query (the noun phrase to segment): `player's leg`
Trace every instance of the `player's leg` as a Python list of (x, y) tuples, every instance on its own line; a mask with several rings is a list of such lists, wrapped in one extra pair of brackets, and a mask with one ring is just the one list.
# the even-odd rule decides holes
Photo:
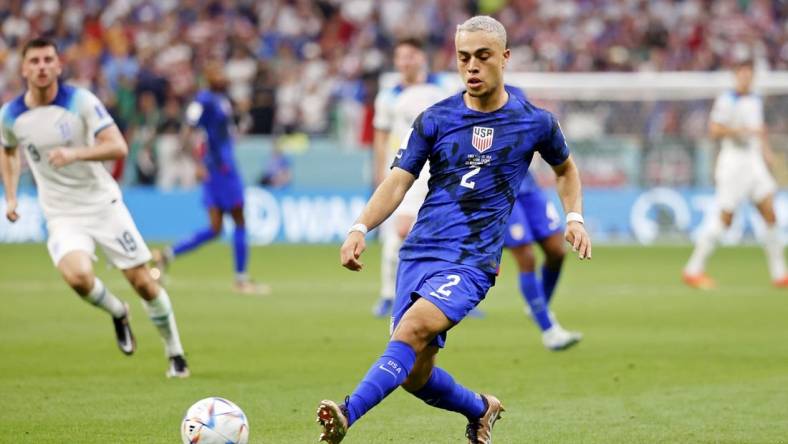
[(176, 257), (194, 250), (206, 243), (218, 237), (222, 230), (222, 223), (223, 213), (218, 207), (208, 207), (209, 226), (197, 231), (187, 238), (181, 240), (170, 246), (166, 247), (161, 250), (153, 250), (152, 255), (156, 266), (161, 272), (165, 271), (168, 266)]
[[(531, 245), (534, 240), (519, 195), (513, 207), (504, 236), (503, 246), (511, 252), (518, 267), (518, 280), (520, 290), (526, 304), (526, 314), (533, 317), (537, 324), (551, 324), (550, 319), (540, 321), (542, 311), (539, 307), (547, 307), (542, 290), (535, 288), (541, 285), (535, 271), (535, 260)], [(541, 314), (535, 318), (532, 305), (536, 305), (536, 311)]]
[(446, 410), (457, 412), (464, 415), (469, 421), (473, 421), (483, 415), (485, 408), (481, 395), (474, 392), (456, 383), (452, 376), (442, 368), (435, 366), (435, 359), (440, 347), (434, 346), (428, 346), (418, 355), (415, 363), (410, 373), (403, 384), (403, 388), (429, 405)]
[(157, 329), (165, 347), (165, 354), (170, 362), (166, 375), (170, 377), (186, 378), (190, 373), (184, 355), (184, 351), (181, 343), (176, 321), (171, 302), (167, 291), (152, 278), (147, 265), (143, 264), (122, 270), (124, 275), (134, 289), (142, 299), (143, 305), (151, 321)]
[(735, 210), (750, 192), (752, 185), (751, 171), (747, 171), (739, 166), (719, 159), (715, 179), (717, 186), (715, 198), (719, 211), (719, 215), (710, 215), (709, 219), (701, 228), (697, 236), (695, 247), (683, 271), (683, 281), (689, 286), (700, 289), (710, 289), (715, 287), (715, 281), (705, 273), (706, 263), (726, 230), (731, 225)]
[(683, 280), (689, 286), (700, 289), (713, 289), (716, 285), (714, 280), (705, 273), (706, 262), (716, 248), (717, 244), (727, 228), (731, 225), (734, 214), (731, 210), (721, 210), (718, 216), (713, 216), (709, 222), (705, 224), (698, 235), (694, 249), (684, 270)]
[(344, 403), (338, 404), (329, 400), (322, 400), (318, 406), (317, 417), (322, 429), (320, 440), (333, 444), (339, 443), (344, 437), (349, 427), (392, 392), (405, 382), (417, 359), (417, 355), (424, 352), (428, 344), (440, 332), (447, 330), (452, 324), (437, 307), (424, 300), (417, 300), (402, 318), (384, 352), (371, 367), (351, 395), (347, 396)]
[(380, 295), (379, 299), (373, 307), (373, 315), (381, 318), (390, 316), (394, 301), (396, 282), (396, 277), (399, 260), (399, 250), (402, 244), (402, 239), (397, 233), (396, 225), (394, 220), (390, 219), (383, 224), (380, 229), (381, 253), (381, 280)]
[(788, 288), (788, 275), (786, 272), (785, 260), (783, 251), (784, 247), (781, 239), (780, 232), (774, 208), (774, 195), (770, 194), (756, 203), (756, 207), (761, 215), (766, 225), (766, 229), (763, 238), (763, 247), (766, 254), (770, 275), (775, 286), (779, 288)]
[(47, 245), (51, 257), (58, 270), (65, 281), (83, 300), (110, 314), (112, 318), (118, 347), (124, 354), (131, 355), (135, 350), (136, 346), (135, 339), (129, 324), (129, 312), (127, 304), (122, 301), (113, 294), (94, 273), (92, 261), (95, 247), (93, 240), (85, 231), (79, 221), (65, 219), (51, 220), (48, 225), (49, 237)]
[(157, 329), (164, 342), (166, 355), (169, 360), (168, 377), (186, 377), (189, 373), (186, 363), (170, 299), (167, 291), (154, 280), (147, 265), (151, 258), (151, 254), (124, 204), (119, 201), (106, 208), (101, 219), (92, 223), (90, 227), (92, 237), (102, 248), (109, 262), (122, 271), (127, 280), (142, 299), (143, 305), (151, 321)]
[(516, 262), (518, 269), (518, 280), (521, 293), (528, 307), (531, 316), (542, 331), (550, 329), (553, 325), (553, 321), (550, 316), (547, 302), (543, 292), (543, 288), (535, 271), (535, 258), (533, 252), (532, 244), (527, 243), (508, 248)]
[[(466, 436), (472, 444), (491, 442), (493, 424), (500, 418), (504, 409), (500, 401), (494, 396), (477, 393), (457, 383), (450, 373), (434, 364), (440, 347), (431, 340), (425, 348), (417, 353), (415, 362), (409, 374), (402, 384), (403, 388), (429, 405), (438, 408), (459, 413), (467, 418)], [(419, 339), (418, 327), (409, 332), (407, 327), (401, 330), (402, 320), (397, 326), (393, 336), (405, 342), (419, 344)], [(414, 307), (425, 299), (420, 299), (414, 303)], [(438, 314), (429, 314), (430, 317)]]
[(248, 276), (248, 265), (249, 249), (245, 224), (244, 211), (243, 205), (233, 207), (230, 211), (235, 226), (233, 234), (233, 252), (235, 279), (234, 287), (238, 292), (246, 294), (266, 294), (270, 293), (270, 287), (265, 284), (255, 282)]
[(551, 303), (552, 299), (561, 271), (566, 252), (565, 247), (565, 242), (561, 232), (555, 232), (550, 235), (538, 241), (539, 244), (545, 256), (545, 261), (541, 269), (541, 276), (544, 295), (548, 305)]

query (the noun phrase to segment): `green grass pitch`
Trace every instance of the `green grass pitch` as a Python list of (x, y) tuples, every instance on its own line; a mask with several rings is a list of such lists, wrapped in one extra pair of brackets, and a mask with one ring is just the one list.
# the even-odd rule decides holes
[[(231, 272), (229, 245), (216, 243), (173, 264), (169, 287), (193, 375), (189, 380), (165, 380), (166, 364), (159, 339), (132, 292), (119, 273), (98, 263), (97, 272), (117, 295), (132, 302), (133, 322), (139, 349), (133, 357), (124, 357), (116, 348), (108, 316), (79, 301), (60, 280), (42, 245), (0, 245), (0, 443), (179, 443), (179, 425), (186, 408), (201, 397), (224, 396), (238, 403), (250, 417), (251, 443), (316, 443), (315, 409), (320, 398), (341, 399), (351, 391), (387, 342), (388, 321), (371, 318), (370, 308), (378, 293), (378, 249), (373, 246), (365, 255), (366, 270), (354, 274), (339, 267), (337, 246), (276, 246), (252, 250), (252, 274), (275, 288), (271, 297), (240, 296), (230, 292)], [(497, 395), (509, 410), (496, 427), (495, 443), (776, 443), (788, 441), (788, 292), (771, 288), (762, 252), (754, 247), (724, 248), (711, 260), (710, 271), (719, 281), (720, 289), (703, 293), (685, 288), (678, 279), (689, 248), (597, 247), (591, 263), (569, 258), (553, 307), (564, 326), (584, 332), (585, 340), (576, 348), (560, 354), (543, 350), (536, 328), (524, 315), (512, 261), (507, 256), (498, 282), (481, 306), (487, 318), (466, 320), (450, 333), (448, 344), (438, 362), (468, 388)], [(345, 441), (349, 444), (392, 443), (463, 443), (465, 420), (457, 414), (435, 410), (399, 389), (354, 426)]]

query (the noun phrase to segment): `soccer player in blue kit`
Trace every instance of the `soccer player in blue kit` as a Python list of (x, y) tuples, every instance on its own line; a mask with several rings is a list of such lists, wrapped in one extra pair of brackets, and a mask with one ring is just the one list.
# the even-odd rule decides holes
[(406, 390), (432, 406), (462, 414), (469, 420), (465, 433), (471, 443), (491, 443), (493, 427), (504, 408), (495, 396), (476, 393), (458, 384), (448, 372), (435, 365), (437, 352), (444, 346), (447, 332), (464, 318), (484, 297), (494, 282), (502, 251), (503, 235), (521, 182), (535, 152), (552, 165), (558, 177), (557, 188), (568, 219), (565, 236), (581, 259), (591, 258), (591, 242), (583, 226), (580, 178), (557, 122), (552, 115), (510, 94), (504, 89), (503, 70), (510, 56), (504, 27), (492, 17), (476, 16), (458, 26), (455, 37), (458, 70), (466, 90), (431, 106), (417, 118), (392, 166), (392, 171), (376, 190), (357, 221), (351, 228), (340, 252), (342, 265), (351, 270), (362, 270), (360, 256), (365, 248), (364, 233), (380, 224), (394, 211), (428, 159), (430, 164), (429, 192), (420, 210), (414, 227), (401, 248), (391, 338), (382, 356), (375, 362), (351, 395), (341, 405), (329, 400), (320, 401), (316, 418), (322, 429), (320, 440), (333, 444), (339, 443), (354, 423), (400, 385)]
[(176, 257), (189, 252), (218, 237), (222, 231), (223, 214), (229, 213), (234, 221), (233, 245), (235, 278), (235, 290), (241, 293), (252, 294), (270, 292), (267, 286), (253, 282), (247, 274), (248, 258), (249, 251), (245, 226), (243, 184), (233, 156), (232, 113), (231, 105), (224, 93), (227, 83), (222, 66), (217, 62), (208, 62), (204, 74), (210, 88), (198, 92), (193, 102), (187, 107), (186, 118), (188, 125), (182, 137), (186, 144), (191, 138), (191, 127), (200, 127), (205, 131), (207, 148), (202, 161), (205, 167), (200, 170), (204, 177), (203, 188), (203, 202), (208, 211), (210, 225), (196, 232), (190, 237), (162, 250), (153, 250), (153, 256), (159, 274), (164, 271), (171, 261)]
[[(544, 193), (531, 174), (527, 173), (518, 192), (505, 234), (503, 246), (512, 253), (517, 264), (519, 273), (518, 277), (519, 287), (527, 305), (527, 311), (542, 332), (542, 341), (545, 347), (554, 351), (565, 350), (582, 340), (582, 334), (564, 329), (557, 321), (555, 316), (549, 308), (550, 302), (556, 286), (565, 254), (562, 236), (563, 227), (557, 210)], [(536, 263), (532, 247), (534, 243), (538, 243), (545, 254), (545, 261), (540, 274), (536, 274)]]

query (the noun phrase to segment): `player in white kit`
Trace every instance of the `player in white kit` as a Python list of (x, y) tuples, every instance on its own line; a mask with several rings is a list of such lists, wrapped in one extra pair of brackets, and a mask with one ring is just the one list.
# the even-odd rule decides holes
[(723, 233), (731, 224), (736, 209), (745, 199), (753, 202), (766, 223), (766, 230), (763, 237), (763, 243), (773, 284), (779, 288), (788, 288), (788, 283), (782, 246), (773, 203), (777, 185), (767, 166), (773, 157), (768, 141), (764, 121), (762, 99), (752, 92), (753, 70), (752, 62), (748, 60), (738, 63), (734, 68), (735, 90), (723, 93), (715, 100), (710, 117), (710, 136), (722, 143), (715, 171), (716, 199), (721, 214), (708, 223), (698, 237), (695, 248), (684, 270), (684, 283), (695, 288), (708, 289), (716, 287), (714, 280), (705, 273), (705, 264)]
[(94, 273), (92, 261), (96, 244), (101, 246), (109, 262), (119, 269), (142, 299), (144, 308), (163, 339), (169, 364), (166, 376), (171, 377), (188, 377), (189, 373), (168, 293), (151, 278), (147, 265), (151, 255), (123, 202), (119, 187), (100, 161), (123, 158), (127, 154), (128, 148), (123, 136), (101, 102), (90, 91), (60, 83), (61, 66), (55, 44), (48, 39), (36, 38), (27, 43), (22, 49), (22, 74), (27, 84), (27, 92), (0, 108), (0, 133), (4, 148), (0, 156), (7, 205), (6, 218), (15, 223), (22, 215), (17, 214), (17, 186), (20, 172), (19, 150), (24, 152), (38, 187), (39, 201), (47, 221), (49, 235), (47, 245), (51, 259), (68, 285), (86, 301), (111, 315), (119, 348), (127, 356), (136, 350), (136, 343), (129, 325), (129, 306), (110, 292)]
[[(451, 91), (439, 83), (439, 78), (428, 73), (425, 55), (420, 40), (408, 38), (398, 41), (394, 50), (394, 65), (400, 76), (400, 81), (396, 86), (380, 91), (375, 100), (375, 111), (373, 125), (375, 129), (374, 152), (375, 184), (379, 184), (386, 176), (395, 156), (403, 143), (407, 143), (410, 129), (417, 116), (428, 107), (450, 95)], [(373, 314), (378, 317), (384, 317), (390, 314), (393, 304), (400, 246), (410, 230), (428, 191), (429, 163), (427, 163), (416, 181), (405, 196), (402, 202), (392, 215), (380, 228), (380, 238), (382, 246), (380, 299), (373, 308)]]

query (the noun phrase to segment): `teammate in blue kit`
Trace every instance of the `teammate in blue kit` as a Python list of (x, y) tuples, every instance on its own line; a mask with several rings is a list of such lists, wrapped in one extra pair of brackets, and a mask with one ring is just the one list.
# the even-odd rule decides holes
[(234, 220), (233, 246), (235, 277), (235, 291), (248, 294), (265, 293), (270, 292), (267, 286), (255, 283), (248, 277), (247, 270), (249, 249), (245, 230), (243, 184), (235, 163), (233, 152), (232, 115), (231, 105), (224, 93), (227, 83), (222, 66), (217, 63), (208, 63), (204, 73), (210, 89), (200, 91), (186, 110), (187, 124), (182, 138), (187, 144), (191, 139), (191, 127), (199, 127), (204, 130), (206, 137), (206, 150), (203, 156), (204, 167), (200, 169), (200, 174), (203, 178), (203, 202), (208, 210), (210, 225), (194, 234), (190, 237), (162, 250), (154, 250), (153, 255), (159, 275), (175, 257), (189, 252), (221, 235), (223, 215), (228, 212)]
[(510, 94), (504, 89), (503, 70), (510, 56), (504, 27), (492, 17), (476, 16), (458, 26), (455, 38), (458, 69), (466, 90), (432, 106), (417, 118), (394, 161), (391, 172), (376, 190), (341, 248), (341, 264), (352, 271), (362, 270), (360, 256), (365, 248), (364, 234), (385, 220), (399, 204), (427, 160), (430, 164), (429, 192), (418, 214), (417, 221), (401, 248), (391, 338), (386, 349), (353, 392), (341, 405), (326, 399), (318, 405), (317, 419), (322, 429), (320, 439), (333, 444), (340, 442), (354, 423), (400, 385), (429, 405), (462, 414), (469, 420), (466, 433), (470, 443), (491, 443), (493, 427), (503, 410), (501, 402), (494, 396), (475, 393), (456, 383), (450, 374), (435, 365), (437, 352), (445, 345), (447, 331), (461, 321), (484, 297), (494, 282), (502, 251), (503, 237), (517, 192), (535, 152), (552, 165), (558, 176), (557, 188), (568, 217), (566, 237), (581, 259), (591, 258), (591, 243), (582, 223), (581, 185), (577, 169), (570, 156), (558, 123), (552, 115)]
[[(582, 334), (566, 330), (559, 324), (549, 307), (550, 302), (556, 286), (565, 254), (561, 233), (563, 228), (557, 209), (547, 198), (531, 174), (527, 173), (518, 192), (516, 201), (511, 214), (504, 238), (504, 247), (510, 250), (517, 263), (519, 272), (518, 278), (520, 289), (527, 304), (527, 310), (542, 332), (542, 340), (545, 347), (553, 351), (564, 350), (579, 342), (582, 338)], [(534, 255), (532, 245), (538, 242), (545, 255), (545, 262), (541, 270), (541, 276), (537, 275)]]

